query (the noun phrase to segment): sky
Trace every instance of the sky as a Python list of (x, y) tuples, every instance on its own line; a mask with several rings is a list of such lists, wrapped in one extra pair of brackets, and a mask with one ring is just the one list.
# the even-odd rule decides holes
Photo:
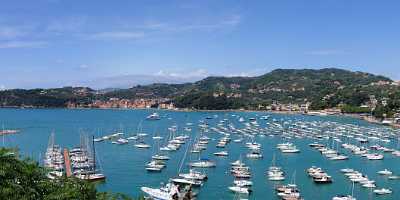
[(334, 67), (383, 75), (400, 81), (400, 1), (396, 0), (375, 1), (371, 0), (229, 0), (179, 0), (118, 0), (110, 1), (86, 0), (0, 0), (0, 89), (75, 86), (89, 86), (94, 88), (127, 87), (136, 84), (147, 84), (153, 82), (182, 82), (198, 80), (207, 76), (254, 76), (263, 74), (278, 68), (318, 68)]

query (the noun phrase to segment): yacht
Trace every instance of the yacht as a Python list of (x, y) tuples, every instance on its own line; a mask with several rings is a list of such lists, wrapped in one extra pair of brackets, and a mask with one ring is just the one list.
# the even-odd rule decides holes
[(356, 198), (355, 198), (350, 195), (338, 195), (334, 197), (333, 196), (332, 200), (356, 200)]
[(383, 170), (379, 171), (378, 170), (377, 174), (382, 175), (392, 175), (392, 172), (386, 169)]
[(251, 189), (247, 187), (233, 186), (227, 188), (232, 191), (232, 192), (244, 194), (249, 194), (251, 193)]
[(172, 183), (168, 183), (166, 186), (159, 188), (153, 188), (145, 187), (141, 187), (141, 190), (145, 193), (150, 197), (150, 199), (160, 200), (164, 200), (181, 199), (188, 196), (191, 197), (188, 199), (192, 199), (192, 195), (194, 195), (190, 190), (186, 192), (185, 191), (181, 192), (180, 193), (179, 186), (178, 186)]
[(207, 168), (216, 167), (216, 163), (207, 159), (201, 159), (201, 160), (189, 163), (190, 166), (192, 167), (203, 168)]
[(138, 148), (142, 148), (147, 149), (151, 147), (151, 146), (142, 142), (134, 145), (134, 146)]
[(193, 170), (195, 169), (191, 169), (190, 168), (189, 173), (180, 173), (179, 176), (180, 177), (187, 179), (200, 180), (205, 180), (207, 179), (207, 175), (203, 173)]
[(366, 156), (368, 160), (381, 160), (385, 157), (381, 154), (369, 154)]
[(157, 160), (168, 160), (171, 158), (169, 156), (157, 154), (153, 156), (152, 155), (152, 159)]
[(258, 159), (263, 157), (261, 153), (258, 151), (251, 151), (250, 153), (246, 154), (246, 156), (247, 158)]
[(228, 152), (226, 151), (222, 151), (214, 153), (214, 155), (219, 156), (228, 156)]
[(148, 120), (160, 120), (160, 117), (158, 113), (155, 112), (150, 115), (145, 118)]
[(374, 193), (380, 195), (390, 194), (393, 192), (389, 189), (383, 188), (381, 189), (377, 189), (373, 190)]
[(234, 180), (234, 185), (241, 187), (243, 187), (252, 186), (253, 184), (253, 182), (248, 180)]

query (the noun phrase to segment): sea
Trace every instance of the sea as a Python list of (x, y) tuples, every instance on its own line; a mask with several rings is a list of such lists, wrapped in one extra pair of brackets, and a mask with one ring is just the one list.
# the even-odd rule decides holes
[[(64, 148), (71, 148), (79, 146), (81, 135), (85, 135), (99, 137), (118, 132), (124, 133), (124, 137), (132, 136), (140, 131), (149, 135), (144, 141), (153, 147), (145, 150), (133, 147), (133, 142), (123, 145), (113, 144), (109, 141), (95, 143), (97, 160), (102, 171), (106, 176), (106, 181), (97, 185), (98, 190), (124, 193), (134, 198), (143, 195), (139, 187), (146, 186), (155, 188), (168, 182), (169, 178), (175, 177), (180, 172), (187, 172), (188, 168), (187, 163), (199, 157), (190, 153), (185, 154), (190, 144), (199, 133), (197, 125), (201, 121), (205, 121), (211, 126), (215, 126), (224, 119), (238, 127), (242, 125), (238, 120), (239, 115), (245, 119), (256, 118), (260, 127), (268, 129), (268, 122), (273, 120), (277, 123), (283, 123), (287, 121), (318, 121), (342, 124), (352, 124), (362, 127), (376, 127), (377, 125), (353, 118), (340, 116), (311, 116), (262, 112), (235, 112), (231, 111), (205, 112), (187, 112), (145, 109), (141, 110), (105, 109), (0, 109), (0, 124), (6, 129), (19, 129), (20, 133), (1, 137), (0, 145), (8, 147), (18, 147), (22, 156), (31, 158), (41, 163), (48, 144), (51, 133), (55, 134), (55, 143)], [(339, 170), (345, 168), (352, 168), (365, 174), (371, 179), (376, 181), (377, 188), (390, 188), (394, 193), (387, 195), (376, 195), (369, 189), (363, 188), (359, 185), (355, 185), (353, 192), (357, 200), (379, 199), (384, 200), (400, 200), (400, 180), (390, 180), (386, 177), (376, 173), (381, 170), (388, 169), (400, 176), (400, 158), (385, 152), (384, 160), (370, 161), (362, 157), (353, 155), (346, 150), (340, 149), (340, 151), (350, 156), (350, 160), (338, 161), (332, 161), (322, 156), (320, 152), (308, 146), (315, 140), (304, 138), (294, 138), (290, 141), (302, 151), (297, 154), (282, 154), (276, 147), (277, 143), (288, 142), (279, 136), (258, 136), (253, 139), (262, 145), (263, 158), (256, 160), (245, 159), (245, 155), (248, 151), (243, 143), (229, 143), (225, 149), (229, 152), (229, 157), (215, 157), (213, 153), (222, 150), (215, 147), (221, 135), (211, 131), (205, 135), (212, 138), (207, 149), (200, 156), (216, 161), (217, 167), (203, 170), (208, 174), (208, 179), (200, 189), (197, 199), (202, 200), (212, 200), (239, 199), (237, 195), (228, 190), (235, 178), (229, 173), (230, 163), (242, 157), (244, 162), (251, 168), (253, 185), (251, 194), (247, 196), (241, 196), (242, 199), (272, 200), (279, 199), (274, 189), (277, 184), (295, 183), (299, 188), (304, 200), (331, 200), (335, 195), (342, 194), (346, 195), (352, 193), (352, 184)], [(192, 138), (177, 151), (168, 153), (171, 158), (167, 163), (167, 167), (160, 173), (150, 173), (145, 170), (145, 165), (156, 151), (156, 146), (151, 136), (158, 135), (168, 138), (169, 132), (168, 127), (177, 126), (180, 133), (188, 123), (193, 123), (191, 131), (186, 131)], [(305, 171), (312, 166), (320, 167), (333, 178), (333, 183), (320, 185), (314, 183)], [(274, 155), (275, 163), (283, 169), (286, 175), (286, 180), (280, 183), (269, 181), (265, 172), (272, 163)], [(155, 112), (160, 114), (161, 120), (146, 120), (147, 116)], [(398, 141), (393, 140), (385, 146), (398, 149)], [(269, 121), (259, 117), (269, 115)], [(232, 135), (232, 140), (237, 136)]]

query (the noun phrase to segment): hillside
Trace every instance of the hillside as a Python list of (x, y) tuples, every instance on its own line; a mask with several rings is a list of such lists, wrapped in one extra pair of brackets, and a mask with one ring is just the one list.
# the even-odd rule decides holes
[(76, 88), (69, 87), (52, 89), (14, 90), (0, 91), (0, 102), (2, 106), (62, 107), (68, 102), (77, 102), (84, 105), (97, 100), (102, 100), (106, 101), (110, 98), (136, 99), (141, 98), (170, 98), (178, 108), (212, 109), (236, 109), (240, 108), (257, 109), (259, 105), (270, 105), (274, 103), (288, 104), (292, 103), (301, 104), (309, 102), (312, 109), (320, 109), (333, 107), (344, 104), (348, 106), (355, 107), (370, 103), (372, 94), (378, 100), (388, 100), (386, 110), (394, 110), (400, 107), (400, 96), (399, 87), (390, 79), (382, 76), (333, 68), (317, 69), (277, 69), (263, 75), (255, 77), (209, 77), (193, 83), (177, 84), (160, 84), (140, 85), (127, 89), (104, 91), (95, 91), (89, 88), (80, 87)]
[(0, 106), (7, 107), (61, 107), (65, 107), (68, 101), (75, 102), (85, 104), (90, 103), (95, 97), (95, 91), (89, 88), (83, 87), (62, 87), (64, 88), (40, 89), (32, 89), (28, 90), (22, 89), (16, 89), (0, 91)]
[[(311, 102), (315, 109), (335, 106), (341, 103), (358, 106), (369, 100), (370, 95), (374, 95), (377, 97), (389, 97), (391, 91), (396, 91), (399, 89), (389, 84), (393, 82), (388, 78), (361, 72), (354, 72), (332, 68), (318, 70), (304, 69), (299, 70), (291, 69), (278, 69), (261, 76), (249, 78), (239, 78), (235, 77), (231, 78), (217, 77), (208, 78), (201, 81), (197, 82), (183, 90), (180, 96), (176, 98), (177, 105), (183, 107), (193, 107), (201, 109), (202, 105), (197, 105), (198, 101), (201, 96), (225, 96), (229, 99), (235, 99), (227, 104), (234, 102), (236, 106), (247, 107), (251, 108), (259, 104), (270, 104), (274, 102), (285, 103), (300, 103)], [(390, 83), (380, 85), (377, 83)]]

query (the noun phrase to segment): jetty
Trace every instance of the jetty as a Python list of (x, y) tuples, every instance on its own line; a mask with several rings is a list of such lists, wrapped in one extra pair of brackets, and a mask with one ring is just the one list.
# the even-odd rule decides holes
[(66, 148), (65, 147), (63, 154), (64, 156), (66, 176), (69, 177), (71, 177), (72, 174), (71, 165), (69, 153), (69, 150)]

